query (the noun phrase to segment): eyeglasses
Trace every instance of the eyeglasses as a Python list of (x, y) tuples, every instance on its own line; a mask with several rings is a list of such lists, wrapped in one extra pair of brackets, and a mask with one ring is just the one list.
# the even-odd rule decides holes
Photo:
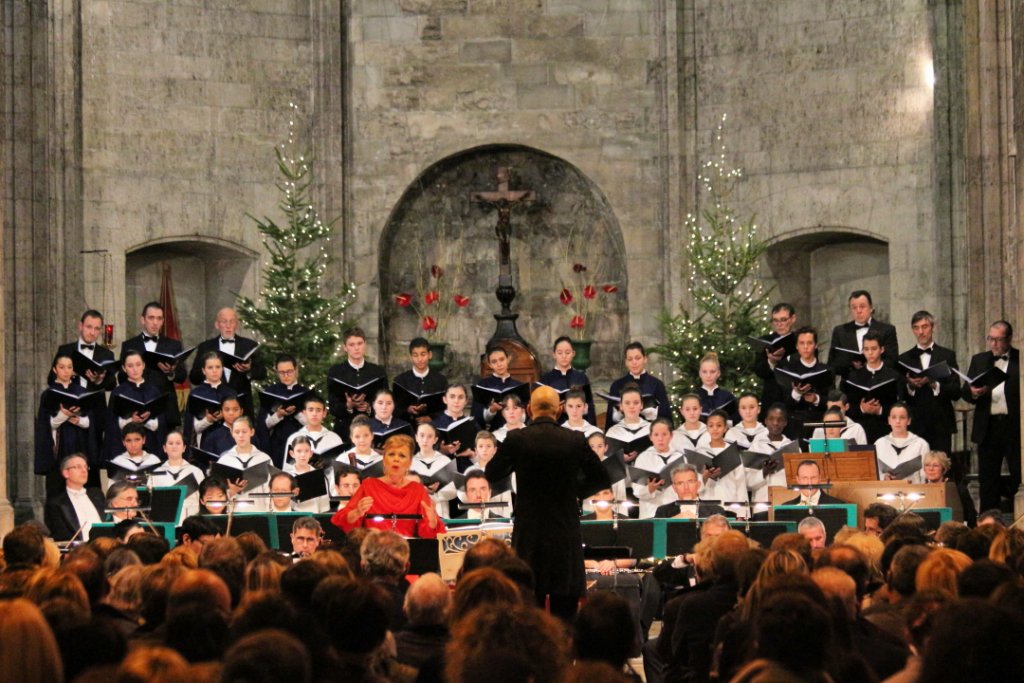
[(772, 323), (785, 323), (790, 321), (792, 317), (779, 318), (773, 317), (771, 320)]
[(1004, 336), (1005, 337), (1000, 337), (986, 336), (986, 341), (990, 343), (993, 342), (1003, 342), (1007, 340), (1008, 338)]

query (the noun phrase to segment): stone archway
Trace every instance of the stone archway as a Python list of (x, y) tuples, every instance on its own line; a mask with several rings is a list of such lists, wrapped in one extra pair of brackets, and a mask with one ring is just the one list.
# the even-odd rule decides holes
[(847, 300), (850, 292), (860, 288), (871, 292), (877, 317), (888, 322), (891, 318), (891, 291), (888, 241), (869, 232), (841, 226), (820, 226), (810, 230), (792, 231), (775, 239), (766, 253), (767, 274), (777, 289), (772, 301), (787, 301), (796, 307), (801, 325), (815, 325), (824, 348), (832, 327), (848, 320)]
[(500, 308), (494, 294), (498, 273), (494, 215), (488, 208), (471, 200), (471, 192), (493, 189), (498, 166), (512, 167), (512, 188), (527, 188), (536, 191), (538, 199), (522, 212), (514, 214), (511, 253), (514, 283), (519, 293), (512, 308), (519, 313), (518, 330), (534, 348), (545, 369), (551, 365), (548, 350), (555, 337), (569, 333), (571, 316), (559, 299), (570, 240), (582, 244), (580, 251), (569, 256), (567, 261), (585, 263), (592, 271), (602, 270), (594, 284), (615, 283), (620, 291), (613, 295), (598, 294), (587, 333), (594, 340), (592, 378), (609, 377), (619, 371), (622, 344), (628, 333), (627, 277), (622, 234), (616, 217), (602, 191), (576, 167), (561, 158), (520, 145), (492, 145), (465, 150), (432, 164), (411, 183), (393, 209), (380, 239), (379, 262), (382, 353), (393, 373), (407, 364), (406, 343), (422, 332), (412, 311), (395, 306), (394, 295), (417, 290), (417, 282), (428, 278), (431, 265), (438, 265), (459, 281), (458, 291), (472, 300), (469, 306), (454, 315), (444, 337), (454, 352), (448, 373), (454, 377), (473, 377), (478, 370), (478, 358), (495, 327), (493, 316)]

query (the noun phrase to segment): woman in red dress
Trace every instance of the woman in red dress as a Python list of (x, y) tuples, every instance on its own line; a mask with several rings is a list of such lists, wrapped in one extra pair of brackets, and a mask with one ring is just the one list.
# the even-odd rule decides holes
[[(414, 440), (407, 435), (396, 435), (385, 440), (383, 457), (384, 475), (379, 478), (367, 478), (362, 482), (345, 507), (333, 515), (331, 522), (345, 531), (361, 526), (386, 530), (392, 530), (405, 537), (435, 538), (438, 533), (447, 530), (436, 514), (434, 503), (423, 484), (405, 479), (413, 462)], [(420, 515), (420, 519), (389, 519), (387, 515)]]

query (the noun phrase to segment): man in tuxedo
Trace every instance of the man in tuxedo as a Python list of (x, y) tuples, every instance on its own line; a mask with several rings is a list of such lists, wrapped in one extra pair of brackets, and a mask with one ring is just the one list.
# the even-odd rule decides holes
[(863, 340), (868, 331), (875, 331), (881, 335), (881, 345), (884, 350), (882, 358), (884, 364), (890, 367), (895, 366), (899, 354), (898, 349), (897, 333), (894, 326), (877, 320), (873, 318), (873, 305), (871, 294), (865, 290), (856, 290), (849, 295), (848, 303), (853, 320), (837, 326), (833, 329), (827, 364), (837, 377), (844, 379), (851, 370), (863, 367), (863, 361), (851, 354), (837, 349), (846, 349), (852, 351), (861, 351)]
[(328, 392), (330, 414), (335, 417), (334, 431), (347, 442), (349, 435), (349, 427), (354, 417), (361, 414), (371, 417), (375, 390), (370, 389), (359, 391), (346, 389), (341, 382), (353, 387), (362, 387), (378, 379), (384, 379), (380, 388), (388, 388), (385, 369), (365, 359), (366, 344), (364, 331), (360, 328), (351, 328), (344, 333), (343, 343), (346, 353), (346, 360), (330, 367), (328, 371)]
[[(842, 504), (847, 502), (831, 496), (817, 488), (801, 489), (800, 494), (794, 498), (786, 501), (783, 505), (805, 505), (810, 506), (836, 504)], [(814, 460), (804, 460), (798, 465), (797, 474), (797, 484), (803, 486), (812, 486), (820, 484), (821, 475), (818, 463)]]
[[(146, 304), (140, 317), (141, 333), (122, 342), (119, 358), (122, 362), (128, 351), (135, 350), (141, 353), (156, 352), (167, 354), (179, 354), (184, 349), (181, 342), (161, 335), (164, 322), (164, 309), (159, 302), (153, 301)], [(163, 392), (172, 391), (174, 384), (184, 382), (187, 372), (183, 364), (160, 363), (152, 368), (147, 361), (146, 379), (154, 383)], [(124, 381), (124, 373), (118, 372), (118, 382)]]
[(44, 520), (53, 538), (58, 541), (68, 541), (82, 528), (78, 537), (84, 540), (88, 540), (91, 524), (102, 522), (105, 505), (105, 497), (98, 488), (85, 487), (89, 477), (89, 469), (85, 457), (80, 454), (73, 454), (64, 458), (60, 465), (60, 470), (66, 481), (66, 489), (46, 501), (44, 512)]
[[(114, 365), (109, 365), (108, 369), (96, 370), (89, 364), (88, 360), (103, 362), (114, 360), (113, 352), (101, 344), (99, 340), (104, 328), (103, 317), (99, 311), (89, 309), (82, 314), (78, 327), (79, 335), (77, 340), (60, 346), (54, 356), (51, 368), (55, 365), (56, 358), (63, 355), (72, 358), (75, 372), (85, 390), (111, 390), (115, 384), (116, 374)], [(55, 376), (51, 370), (48, 382), (52, 382)]]
[(940, 381), (921, 376), (917, 377), (906, 366), (926, 370), (943, 362), (953, 369), (958, 368), (955, 351), (934, 343), (935, 319), (928, 311), (922, 310), (913, 314), (911, 322), (912, 330), (917, 342), (913, 348), (899, 356), (899, 371), (906, 381), (905, 401), (911, 408), (913, 421), (912, 428), (913, 432), (927, 441), (931, 449), (950, 454), (952, 449), (952, 436), (956, 428), (953, 404), (960, 398), (960, 383), (955, 373)]
[(257, 354), (250, 355), (245, 362), (232, 361), (230, 357), (241, 358), (245, 357), (258, 346), (255, 341), (236, 334), (239, 323), (235, 309), (226, 306), (218, 311), (214, 326), (220, 335), (199, 343), (188, 378), (193, 385), (201, 384), (204, 380), (200, 359), (210, 351), (218, 352), (222, 360), (224, 371), (224, 379), (228, 386), (235, 390), (246, 415), (254, 416), (251, 380), (263, 380), (266, 376), (266, 369)]
[(1020, 447), (1020, 421), (1019, 351), (1011, 346), (1013, 331), (1011, 323), (1001, 320), (990, 325), (986, 339), (990, 350), (972, 356), (968, 377), (976, 377), (984, 371), (994, 367), (1006, 373), (1006, 380), (993, 387), (986, 384), (977, 387), (964, 382), (962, 393), (963, 399), (975, 405), (971, 441), (977, 444), (981, 511), (1000, 507), (1001, 469), (1003, 459), (1007, 461), (1011, 482), (1010, 496), (1014, 495), (1021, 482)]
[(794, 307), (787, 303), (778, 303), (772, 308), (771, 315), (772, 332), (760, 338), (770, 343), (785, 336), (785, 340), (771, 353), (767, 347), (756, 351), (752, 370), (762, 381), (762, 388), (760, 400), (761, 408), (761, 420), (765, 418), (769, 405), (786, 402), (786, 392), (776, 378), (774, 371), (779, 364), (784, 362), (787, 357), (796, 351), (796, 335), (792, 333), (796, 325), (797, 317)]
[(546, 596), (550, 596), (550, 612), (571, 623), (585, 587), (578, 500), (610, 487), (609, 476), (581, 433), (559, 427), (557, 421), (561, 408), (557, 391), (543, 385), (533, 391), (528, 411), (534, 422), (525, 428), (511, 431), (486, 468), (487, 479), (493, 484), (515, 473), (518, 486), (512, 541), (515, 552), (530, 565), (535, 574), (535, 594), (539, 605), (543, 605)]

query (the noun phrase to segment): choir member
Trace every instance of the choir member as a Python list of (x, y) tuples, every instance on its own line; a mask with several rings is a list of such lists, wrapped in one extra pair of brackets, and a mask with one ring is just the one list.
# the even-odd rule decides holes
[(338, 457), (344, 463), (355, 468), (361, 472), (382, 461), (382, 456), (373, 449), (373, 440), (374, 436), (371, 429), (371, 422), (366, 416), (358, 415), (351, 421), (349, 428), (349, 440), (352, 446)]
[(210, 352), (217, 352), (221, 359), (223, 370), (223, 378), (227, 385), (233, 389), (242, 403), (246, 415), (253, 415), (252, 380), (260, 381), (266, 377), (266, 370), (257, 351), (258, 345), (255, 341), (237, 334), (239, 323), (235, 309), (226, 306), (218, 311), (214, 325), (219, 334), (199, 344), (196, 353), (196, 360), (188, 377), (193, 385), (201, 384), (205, 379), (202, 364)]
[[(487, 348), (486, 353), (487, 364), (491, 371), (491, 376), (480, 378), (475, 384), (489, 390), (501, 392), (512, 389), (523, 383), (511, 377), (509, 370), (510, 358), (505, 348), (499, 345), (492, 345)], [(502, 407), (499, 401), (491, 400), (489, 404), (484, 404), (474, 399), (472, 406), (472, 413), (481, 429), (487, 429), (494, 433), (504, 425), (505, 421), (501, 413)]]
[(864, 367), (864, 362), (860, 357), (864, 338), (869, 331), (879, 335), (880, 346), (883, 348), (882, 361), (886, 366), (894, 367), (899, 354), (896, 328), (891, 325), (873, 318), (874, 309), (871, 294), (864, 290), (856, 290), (850, 294), (848, 301), (852, 321), (837, 326), (833, 329), (828, 358), (828, 366), (838, 378), (845, 379), (852, 370)]
[[(929, 445), (924, 439), (910, 431), (911, 419), (910, 410), (906, 403), (897, 402), (889, 409), (887, 421), (891, 432), (875, 441), (876, 454), (879, 465), (880, 478), (884, 480), (893, 480), (897, 479), (910, 480), (922, 470), (923, 458), (930, 450)], [(907, 464), (918, 461), (912, 472), (904, 472)]]
[[(866, 434), (862, 425), (850, 418), (848, 414), (850, 405), (847, 395), (838, 389), (829, 390), (826, 405), (828, 413), (835, 407), (839, 412), (837, 420), (844, 420), (847, 425), (839, 430), (833, 438), (840, 438), (858, 445), (864, 445), (868, 443)], [(825, 439), (825, 430), (817, 426), (812, 434), (811, 439)]]
[[(247, 416), (243, 415), (237, 418), (232, 427), (232, 435), (235, 441), (235, 446), (221, 455), (217, 460), (217, 464), (245, 471), (244, 470), (265, 463), (273, 463), (269, 456), (258, 449), (252, 442), (255, 432), (252, 426), (252, 419)], [(246, 480), (245, 492), (263, 494), (269, 492), (269, 476), (262, 481), (254, 485)], [(269, 507), (265, 499), (261, 499), (254, 504), (255, 511), (264, 511)], [(240, 481), (236, 480), (234, 484), (239, 485)]]
[(504, 441), (508, 433), (515, 430), (524, 428), (526, 425), (526, 412), (522, 401), (518, 395), (511, 394), (504, 397), (501, 402), (504, 424), (491, 433), (499, 443)]
[(120, 444), (116, 436), (130, 423), (141, 425), (145, 431), (145, 448), (152, 453), (159, 453), (170, 425), (179, 421), (169, 416), (178, 412), (176, 398), (145, 379), (145, 363), (142, 353), (130, 349), (125, 355), (121, 365), (127, 379), (111, 391), (111, 400), (105, 431), (106, 435), (104, 452), (108, 460), (120, 452)]
[(625, 385), (621, 390), (620, 395), (621, 420), (606, 429), (606, 438), (615, 440), (621, 444), (624, 462), (633, 462), (644, 448), (637, 448), (634, 444), (649, 437), (651, 423), (642, 417), (643, 403), (640, 389), (636, 384)]
[(760, 403), (765, 416), (768, 407), (777, 402), (785, 402), (786, 394), (783, 388), (776, 380), (774, 373), (775, 368), (785, 361), (787, 357), (796, 351), (794, 330), (798, 319), (794, 308), (790, 303), (778, 303), (771, 309), (771, 320), (772, 332), (759, 338), (764, 344), (758, 345), (752, 371), (762, 380), (762, 388)]
[(54, 378), (41, 396), (36, 421), (34, 470), (37, 475), (45, 476), (47, 499), (64, 491), (66, 484), (60, 464), (70, 454), (81, 454), (92, 467), (99, 466), (100, 435), (101, 431), (94, 406), (104, 401), (100, 392), (87, 399), (78, 398), (87, 392), (75, 378), (72, 358), (67, 355), (59, 355), (55, 360), (52, 372)]
[(718, 381), (721, 376), (720, 361), (716, 352), (707, 352), (699, 363), (699, 375), (702, 385), (694, 392), (700, 397), (702, 418), (706, 419), (713, 411), (722, 410), (732, 417), (736, 413), (735, 397), (731, 392), (718, 386)]
[[(672, 419), (672, 412), (665, 386), (661, 380), (646, 371), (647, 355), (643, 345), (639, 342), (632, 342), (625, 347), (624, 358), (627, 374), (613, 382), (608, 390), (611, 397), (620, 397), (622, 389), (628, 384), (632, 383), (638, 386), (643, 397), (653, 404), (644, 409), (643, 416), (647, 419), (663, 418)], [(610, 399), (606, 414), (606, 430), (623, 418), (616, 401)]]
[(185, 442), (182, 433), (178, 430), (173, 430), (167, 433), (163, 447), (166, 460), (151, 473), (150, 484), (155, 487), (164, 487), (181, 485), (191, 477), (197, 489), (185, 496), (179, 521), (199, 513), (199, 495), (198, 486), (206, 479), (203, 471), (198, 467), (184, 460)]
[(943, 369), (944, 378), (940, 379), (926, 374), (928, 370), (944, 363), (950, 369), (959, 369), (955, 352), (934, 342), (935, 318), (927, 311), (921, 310), (912, 315), (911, 328), (916, 340), (915, 346), (899, 356), (897, 369), (906, 382), (904, 398), (914, 415), (915, 430), (932, 448), (949, 453), (952, 448), (952, 436), (956, 429), (954, 405), (961, 395), (960, 382), (956, 373)]
[[(764, 438), (755, 440), (748, 449), (750, 453), (770, 454), (792, 442), (785, 434), (788, 421), (788, 415), (784, 404), (778, 403), (770, 407), (765, 416), (765, 427), (767, 432)], [(783, 487), (787, 485), (785, 468), (775, 468), (774, 461), (768, 460), (763, 468), (750, 467), (745, 468), (748, 492), (752, 502), (769, 503), (769, 488), (774, 486)]]
[[(747, 497), (745, 468), (741, 464), (727, 472), (722, 472), (721, 468), (706, 465), (702, 473), (703, 486), (701, 492), (701, 499), (718, 500), (723, 503), (746, 501)], [(727, 429), (727, 414), (721, 410), (717, 410), (707, 417), (708, 443), (696, 449), (713, 457), (733, 446), (724, 440)]]
[[(554, 342), (553, 349), (554, 367), (549, 371), (541, 375), (538, 383), (555, 389), (561, 396), (565, 397), (567, 392), (575, 388), (581, 388), (589, 385), (589, 379), (585, 373), (572, 367), (575, 351), (570, 338), (566, 336), (561, 336)], [(596, 426), (596, 410), (592, 397), (585, 405), (586, 409), (583, 414), (586, 421)]]
[(737, 408), (739, 423), (730, 427), (725, 436), (725, 440), (735, 444), (742, 449), (749, 449), (754, 442), (766, 438), (768, 432), (765, 426), (757, 420), (761, 410), (757, 396), (751, 392), (744, 392), (737, 401)]
[(652, 445), (637, 456), (635, 463), (635, 468), (652, 473), (646, 480), (633, 482), (632, 491), (640, 503), (639, 510), (639, 518), (643, 519), (652, 518), (659, 507), (675, 499), (675, 495), (671, 487), (666, 485), (667, 481), (654, 475), (661, 472), (669, 465), (681, 459), (684, 454), (671, 448), (672, 432), (671, 421), (658, 417), (650, 426), (650, 438)]
[(348, 433), (349, 422), (358, 414), (370, 416), (372, 398), (378, 389), (388, 387), (386, 373), (382, 367), (365, 359), (366, 341), (365, 334), (361, 328), (355, 327), (344, 332), (343, 340), (346, 356), (346, 360), (331, 367), (328, 372), (328, 395), (330, 406), (330, 414), (335, 417), (334, 430), (340, 436)]
[(300, 384), (296, 357), (289, 354), (279, 354), (275, 360), (275, 372), (279, 381), (264, 388), (260, 393), (260, 409), (256, 421), (257, 439), (271, 457), (276, 467), (281, 468), (284, 463), (284, 456), (289, 437), (302, 428), (304, 419), (301, 405), (309, 390)]
[(844, 389), (851, 400), (850, 414), (863, 426), (869, 443), (875, 442), (887, 432), (886, 422), (888, 410), (899, 397), (899, 374), (883, 362), (884, 347), (882, 334), (871, 330), (863, 336), (862, 349), (865, 360), (863, 367), (851, 369), (845, 378)]
[(290, 436), (286, 445), (286, 451), (290, 448), (294, 439), (300, 436), (305, 436), (310, 440), (314, 452), (319, 458), (332, 459), (343, 451), (344, 445), (342, 438), (334, 431), (329, 430), (322, 424), (327, 414), (325, 403), (322, 398), (314, 394), (309, 394), (305, 400), (303, 410), (304, 426)]
[(223, 380), (223, 364), (220, 354), (215, 351), (207, 351), (196, 360), (202, 378), (200, 382), (193, 381), (188, 403), (187, 414), (184, 419), (183, 432), (188, 444), (198, 446), (203, 432), (222, 420), (221, 407), (226, 398), (237, 398), (238, 393)]
[[(413, 430), (409, 422), (394, 416), (396, 400), (392, 391), (382, 387), (377, 393), (373, 400), (372, 407), (372, 416), (370, 423), (375, 448), (381, 447), (386, 439), (393, 434), (402, 433), (412, 434)], [(416, 421), (430, 421), (431, 418), (425, 417)]]
[(700, 397), (695, 394), (686, 394), (681, 397), (679, 410), (683, 420), (682, 424), (674, 431), (672, 442), (673, 449), (680, 452), (688, 449), (692, 450), (708, 443), (707, 426), (701, 420), (701, 404)]
[(600, 428), (593, 423), (585, 419), (589, 411), (593, 410), (592, 405), (588, 407), (585, 392), (578, 390), (570, 390), (565, 397), (564, 411), (567, 418), (561, 425), (566, 428), (583, 433), (586, 438), (594, 434), (603, 434)]
[(789, 423), (787, 435), (795, 439), (803, 437), (803, 423), (816, 421), (824, 413), (826, 396), (833, 384), (833, 375), (827, 366), (818, 361), (818, 338), (816, 329), (812, 327), (802, 327), (795, 332), (797, 353), (775, 369), (777, 379), (787, 390), (785, 403), (789, 411)]
[[(103, 315), (98, 311), (90, 309), (82, 314), (78, 327), (79, 335), (77, 340), (60, 346), (54, 357), (54, 362), (58, 356), (67, 356), (72, 358), (76, 377), (83, 388), (89, 390), (103, 389), (109, 391), (114, 387), (116, 379), (114, 354), (99, 342), (104, 329)], [(47, 381), (52, 381), (55, 376), (51, 373)], [(102, 364), (102, 368), (96, 364)]]
[[(429, 477), (436, 474), (447, 466), (451, 462), (451, 458), (434, 449), (438, 439), (436, 428), (430, 423), (419, 423), (416, 428), (415, 439), (418, 448), (410, 467), (410, 471), (423, 477)], [(449, 501), (456, 496), (456, 488), (454, 483), (443, 484), (439, 481), (425, 486), (436, 504), (437, 514), (444, 518), (449, 518)]]
[[(399, 419), (410, 423), (434, 419), (439, 411), (430, 414), (427, 402), (414, 402), (411, 397), (415, 396), (422, 397), (444, 393), (448, 386), (448, 380), (443, 374), (430, 368), (429, 364), (432, 358), (432, 353), (429, 342), (425, 338), (416, 337), (409, 344), (411, 368), (394, 377), (394, 384), (399, 395), (395, 397), (395, 411)], [(405, 391), (398, 391), (399, 386)]]
[[(177, 356), (183, 353), (182, 342), (162, 335), (165, 314), (163, 306), (159, 302), (151, 301), (144, 306), (140, 319), (141, 332), (121, 343), (120, 356), (122, 363), (128, 351), (133, 351), (156, 353), (168, 356)], [(147, 363), (146, 379), (168, 394), (174, 391), (174, 385), (185, 381), (187, 372), (183, 362), (174, 362), (168, 359), (157, 363)], [(118, 383), (126, 380), (122, 372), (117, 377)]]

